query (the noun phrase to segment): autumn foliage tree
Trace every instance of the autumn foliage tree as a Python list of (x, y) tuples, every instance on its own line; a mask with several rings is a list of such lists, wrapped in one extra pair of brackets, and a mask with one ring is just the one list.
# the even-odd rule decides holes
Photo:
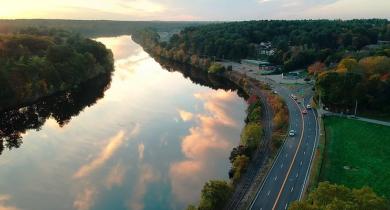
[(324, 70), (325, 72), (326, 65), (322, 62), (318, 61), (308, 67), (308, 73), (312, 75), (318, 75), (318, 74), (323, 72)]
[(365, 187), (358, 189), (350, 189), (344, 186), (335, 184), (331, 184), (328, 182), (323, 182), (319, 184), (318, 188), (309, 194), (308, 199), (302, 201), (298, 201), (294, 202), (290, 205), (289, 210), (321, 210), (325, 209), (330, 210), (342, 210), (340, 209), (349, 210), (389, 210), (390, 208), (389, 202), (384, 198), (379, 196), (373, 192), (371, 188)]

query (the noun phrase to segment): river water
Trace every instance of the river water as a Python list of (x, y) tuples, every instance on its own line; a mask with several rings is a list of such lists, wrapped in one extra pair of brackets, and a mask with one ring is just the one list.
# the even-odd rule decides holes
[(115, 70), (112, 76), (103, 76), (81, 86), (77, 89), (48, 98), (34, 104), (0, 114), (0, 143), (2, 153), (0, 157), (0, 209), (14, 210), (21, 209), (31, 210), (108, 209), (120, 210), (125, 209), (139, 210), (144, 209), (184, 209), (188, 204), (198, 202), (203, 184), (209, 179), (228, 179), (229, 163), (228, 159), (231, 149), (239, 143), (239, 136), (244, 123), (246, 103), (234, 86), (214, 79), (199, 75), (190, 70), (166, 65), (161, 66), (127, 36), (96, 39), (114, 51)]

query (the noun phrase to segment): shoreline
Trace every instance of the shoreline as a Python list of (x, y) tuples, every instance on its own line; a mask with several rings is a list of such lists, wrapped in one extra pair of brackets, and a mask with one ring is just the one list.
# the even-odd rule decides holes
[(49, 93), (48, 94), (35, 96), (22, 101), (23, 102), (12, 102), (8, 105), (3, 107), (0, 107), (0, 113), (6, 112), (12, 110), (19, 109), (28, 106), (32, 105), (38, 102), (54, 96), (60, 94), (62, 94), (69, 91), (76, 90), (81, 85), (85, 84), (94, 80), (100, 77), (107, 76), (109, 76), (111, 80), (112, 73), (112, 69), (108, 72), (100, 73), (95, 76), (88, 79), (77, 84), (74, 84), (72, 87), (66, 88), (62, 90), (55, 90)]

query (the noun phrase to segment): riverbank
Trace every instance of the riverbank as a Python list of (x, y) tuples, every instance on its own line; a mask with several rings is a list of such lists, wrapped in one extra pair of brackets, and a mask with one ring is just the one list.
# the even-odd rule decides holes
[(66, 31), (30, 29), (17, 34), (9, 35), (0, 35), (0, 111), (3, 111), (33, 103), (43, 98), (68, 90), (76, 88), (83, 83), (104, 74), (110, 74), (113, 70), (113, 56), (111, 50), (109, 50), (102, 44), (90, 39), (81, 37)]

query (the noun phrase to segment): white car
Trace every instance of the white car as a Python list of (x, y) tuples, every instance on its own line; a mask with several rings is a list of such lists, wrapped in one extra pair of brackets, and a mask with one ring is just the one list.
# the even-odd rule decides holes
[(290, 137), (295, 136), (295, 131), (294, 130), (290, 130), (289, 132), (289, 136), (292, 136)]
[(311, 109), (312, 108), (310, 104), (307, 104), (306, 108), (309, 109)]

